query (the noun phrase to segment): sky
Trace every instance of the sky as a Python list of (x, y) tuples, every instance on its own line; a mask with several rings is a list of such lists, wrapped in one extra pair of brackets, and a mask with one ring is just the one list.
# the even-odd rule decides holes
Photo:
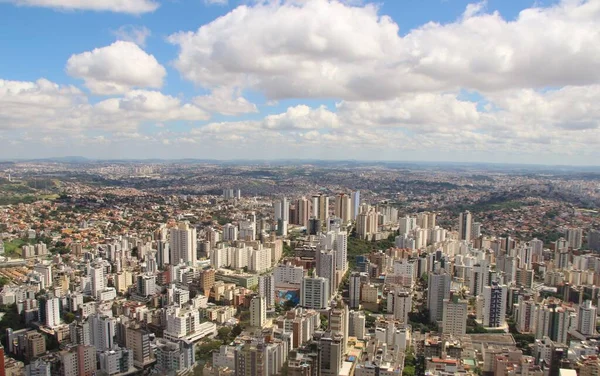
[(353, 0), (0, 0), (0, 159), (78, 156), (103, 159), (152, 158), (394, 160), (600, 165), (600, 0), (490, 0), (478, 2), (458, 0), (392, 0), (376, 2)]

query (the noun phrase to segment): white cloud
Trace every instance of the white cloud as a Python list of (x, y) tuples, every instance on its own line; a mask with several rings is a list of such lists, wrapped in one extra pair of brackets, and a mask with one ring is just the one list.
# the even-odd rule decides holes
[(600, 36), (600, 1), (565, 0), (556, 6), (523, 10), (515, 20), (507, 20), (497, 13), (485, 13), (483, 3), (470, 5), (459, 20), (446, 24), (429, 23), (400, 37), (399, 26), (387, 16), (380, 16), (375, 5), (353, 6), (336, 0), (263, 1), (253, 6), (244, 5), (193, 32), (183, 32), (169, 36), (169, 41), (181, 47), (175, 65), (185, 78), (208, 88), (224, 86), (254, 89), (263, 92), (269, 99), (331, 97), (347, 100), (372, 100), (391, 99), (402, 93), (465, 89), (489, 92), (517, 88), (542, 88), (551, 86), (580, 85), (600, 82)]
[(160, 65), (153, 55), (149, 55), (133, 42), (117, 41), (109, 46), (71, 56), (67, 63), (66, 70), (69, 75), (83, 79), (86, 85), (94, 94), (107, 95), (122, 94), (134, 88), (158, 88), (162, 86), (166, 71), (164, 67)]
[(19, 6), (41, 7), (65, 10), (80, 10), (103, 11), (132, 14), (136, 15), (155, 11), (159, 6), (158, 2), (151, 0), (0, 0), (0, 2), (9, 2)]
[(135, 43), (141, 47), (145, 47), (146, 39), (151, 35), (151, 31), (148, 28), (144, 26), (129, 25), (125, 25), (112, 32), (119, 40), (131, 42)]
[[(127, 93), (121, 98), (111, 98), (98, 103), (94, 107), (94, 113), (96, 116), (96, 123), (104, 128), (134, 128), (141, 123), (146, 122), (193, 121), (199, 121), (206, 120), (210, 117), (205, 111), (192, 104), (182, 104), (178, 98), (166, 95), (156, 91), (135, 90)], [(136, 125), (133, 127), (129, 126), (132, 124)]]
[(214, 113), (218, 113), (226, 115), (234, 115), (232, 116), (248, 113), (254, 113), (258, 112), (256, 105), (250, 102), (231, 89), (223, 87), (215, 89), (208, 95), (195, 97), (193, 101), (195, 104), (209, 112)]
[(14, 130), (25, 129), (35, 129), (38, 133), (53, 132), (81, 132), (92, 129), (134, 132), (142, 125), (148, 123), (154, 124), (176, 121), (202, 121), (209, 119), (209, 114), (191, 103), (183, 103), (180, 99), (155, 91), (137, 90), (128, 92), (123, 97), (106, 99), (94, 105), (90, 104), (84, 93), (72, 86), (61, 86), (44, 79), (33, 82), (25, 82), (0, 80), (0, 129)]
[(0, 128), (11, 129), (17, 129), (27, 127), (36, 127), (48, 129), (69, 129), (76, 128), (79, 124), (79, 119), (87, 116), (90, 106), (85, 95), (78, 89), (72, 86), (61, 86), (44, 79), (40, 79), (34, 82), (10, 81), (0, 79)]

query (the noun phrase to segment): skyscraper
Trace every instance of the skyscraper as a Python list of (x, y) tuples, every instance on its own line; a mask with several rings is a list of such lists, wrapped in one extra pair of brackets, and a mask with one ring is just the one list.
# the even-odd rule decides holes
[(44, 297), (39, 299), (39, 305), (40, 321), (46, 326), (50, 328), (54, 328), (60, 324), (60, 298), (52, 296)]
[(259, 276), (259, 295), (265, 298), (265, 302), (267, 309), (273, 308), (275, 304), (275, 283), (273, 274), (269, 274), (265, 275)]
[(354, 221), (359, 213), (360, 203), (360, 191), (356, 191), (351, 193), (351, 216)]
[[(315, 213), (318, 219), (325, 221), (329, 218), (329, 197), (323, 194), (319, 194), (321, 195), (317, 196), (318, 209)], [(314, 196), (313, 199), (314, 201)]]
[(177, 227), (170, 230), (170, 260), (173, 265), (177, 265), (181, 261), (189, 265), (193, 265), (196, 261), (197, 249), (197, 245), (196, 228), (190, 227), (189, 222), (180, 222)]
[(264, 297), (260, 296), (256, 296), (251, 299), (250, 305), (250, 323), (252, 327), (262, 328), (266, 322), (266, 301)]
[(361, 284), (361, 274), (358, 272), (352, 272), (349, 278), (349, 300), (350, 308), (353, 309), (359, 308), (360, 304)]
[(461, 240), (465, 240), (469, 241), (471, 240), (472, 218), (471, 213), (468, 211), (464, 211), (466, 212), (460, 213), (459, 220), (459, 239)]
[(309, 220), (311, 215), (310, 210), (310, 202), (304, 197), (301, 198), (296, 201), (296, 224), (301, 226), (308, 227)]
[(351, 200), (349, 196), (345, 194), (341, 193), (336, 196), (335, 201), (334, 213), (336, 217), (341, 218), (342, 223), (346, 224), (352, 220), (352, 209)]
[(427, 309), (429, 309), (430, 319), (431, 323), (443, 320), (443, 300), (448, 299), (450, 294), (451, 276), (442, 269), (439, 273), (429, 273), (428, 280)]

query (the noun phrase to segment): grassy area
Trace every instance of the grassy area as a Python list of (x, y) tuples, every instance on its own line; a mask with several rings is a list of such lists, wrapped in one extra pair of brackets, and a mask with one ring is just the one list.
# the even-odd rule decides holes
[(26, 244), (27, 244), (27, 242), (21, 239), (14, 239), (8, 242), (4, 242), (5, 256), (14, 257), (20, 257), (21, 255), (21, 247)]

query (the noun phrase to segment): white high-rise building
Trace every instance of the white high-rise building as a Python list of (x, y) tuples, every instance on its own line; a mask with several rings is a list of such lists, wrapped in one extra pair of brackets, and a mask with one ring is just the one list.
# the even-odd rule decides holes
[(317, 195), (318, 211), (315, 212), (316, 216), (317, 214), (317, 218), (323, 220), (321, 221), (326, 221), (329, 217), (329, 197), (322, 194), (318, 196)]
[(443, 318), (442, 322), (443, 328), (443, 334), (447, 334), (455, 336), (464, 336), (466, 333), (466, 326), (468, 311), (468, 300), (459, 299), (458, 295), (453, 295), (448, 299), (444, 299), (443, 306)]
[(597, 312), (597, 307), (593, 306), (591, 300), (586, 300), (580, 305), (578, 313), (577, 330), (580, 333), (586, 336), (593, 336), (596, 334)]
[(40, 263), (34, 266), (34, 271), (38, 273), (42, 276), (42, 279), (43, 283), (42, 288), (45, 289), (49, 288), (52, 284), (53, 281), (52, 276), (52, 265), (48, 264), (48, 265)]
[(275, 279), (272, 273), (265, 275), (259, 276), (259, 295), (264, 297), (267, 309), (272, 309), (275, 305)]
[(180, 222), (177, 227), (170, 230), (170, 253), (171, 251), (170, 259), (172, 264), (179, 264), (181, 260), (184, 264), (192, 265), (196, 262), (197, 256), (197, 242), (196, 229), (190, 226), (188, 222)]
[(330, 294), (330, 280), (322, 277), (304, 277), (302, 282), (301, 291), (301, 301), (300, 305), (306, 308), (315, 309), (317, 310), (324, 309), (328, 306)]
[(90, 326), (91, 342), (98, 352), (112, 349), (116, 345), (114, 340), (115, 334), (116, 320), (112, 317), (97, 314), (90, 316)]
[(506, 326), (506, 306), (508, 289), (506, 285), (500, 285), (496, 282), (492, 282), (491, 286), (485, 286), (483, 289), (483, 326), (493, 328)]
[(250, 305), (250, 323), (252, 327), (262, 328), (266, 322), (266, 299), (261, 296), (256, 296), (251, 299)]
[(362, 341), (365, 337), (366, 331), (365, 327), (366, 323), (366, 317), (362, 311), (350, 311), (349, 316), (349, 336), (353, 336)]
[(471, 239), (472, 220), (472, 216), (470, 212), (468, 211), (464, 211), (466, 212), (460, 213), (459, 220), (459, 239), (461, 240), (465, 240), (470, 241)]
[(90, 277), (91, 287), (91, 293), (94, 297), (98, 297), (101, 292), (105, 290), (106, 286), (106, 282), (105, 267), (103, 263), (99, 262), (94, 263), (88, 267), (88, 276)]
[(448, 299), (450, 295), (451, 276), (442, 269), (440, 273), (430, 273), (428, 277), (428, 284), (427, 305), (430, 315), (430, 321), (433, 322), (441, 321), (443, 318), (443, 303), (444, 299)]
[(44, 324), (50, 328), (54, 328), (60, 325), (60, 306), (59, 308), (60, 300), (58, 297), (49, 297), (43, 302), (45, 305), (45, 320)]
[(273, 273), (276, 287), (278, 289), (294, 288), (298, 288), (301, 286), (304, 275), (304, 269), (300, 266), (295, 266), (290, 263), (285, 264), (281, 264), (276, 266)]
[(317, 256), (316, 261), (317, 265), (317, 276), (325, 278), (329, 281), (329, 293), (328, 298), (334, 294), (337, 287), (336, 284), (336, 259), (337, 255), (335, 250), (327, 250), (325, 251), (317, 251)]
[(223, 226), (223, 241), (233, 241), (238, 240), (238, 227), (230, 223), (229, 223)]

